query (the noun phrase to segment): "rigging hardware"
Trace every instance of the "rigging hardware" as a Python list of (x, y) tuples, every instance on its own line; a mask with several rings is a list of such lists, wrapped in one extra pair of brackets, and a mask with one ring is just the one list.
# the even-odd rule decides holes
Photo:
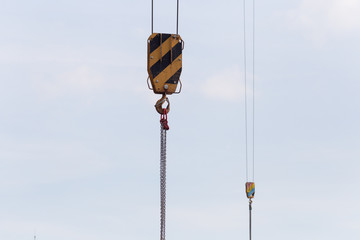
[(152, 33), (148, 39), (148, 65), (147, 63), (149, 78), (152, 86), (152, 90), (157, 94), (165, 94), (170, 95), (177, 92), (176, 91), (182, 69), (182, 59), (183, 41), (180, 36), (181, 35), (176, 34), (158, 33)]
[(252, 238), (252, 199), (254, 198), (255, 192), (255, 183), (253, 182), (246, 182), (245, 186), (247, 198), (249, 199), (249, 239), (251, 240)]
[[(157, 101), (155, 105), (155, 107), (158, 113), (160, 114), (169, 113), (170, 109), (170, 103), (168, 97), (167, 98), (166, 94), (163, 94), (162, 98)], [(167, 104), (168, 104), (166, 108), (162, 108), (162, 105), (165, 103), (163, 102), (167, 102)]]
[[(150, 80), (152, 88), (148, 87), (157, 94), (165, 94), (170, 95), (174, 93), (181, 93), (182, 84), (180, 78), (182, 67), (182, 51), (184, 48), (184, 42), (178, 33), (179, 25), (179, 0), (177, 0), (176, 27), (176, 34), (166, 33), (154, 33), (153, 21), (154, 7), (154, 0), (151, 0), (151, 34), (147, 41), (147, 68), (149, 76), (148, 81)], [(180, 87), (179, 91), (176, 91), (179, 81), (180, 83)]]
[(255, 171), (255, 0), (252, 0), (252, 36), (252, 83), (253, 83), (252, 90), (252, 167), (252, 178), (249, 177), (249, 167), (248, 148), (249, 150), (248, 141), (248, 100), (247, 91), (248, 93), (247, 84), (247, 38), (246, 31), (247, 33), (246, 25), (246, 0), (243, 0), (243, 14), (244, 46), (244, 84), (245, 124), (245, 149), (246, 171), (246, 181), (245, 185), (246, 195), (249, 200), (249, 239), (252, 240), (252, 206), (253, 200), (255, 193), (255, 185), (254, 181)]
[[(178, 33), (179, 23), (179, 0), (177, 0), (176, 33), (177, 34), (165, 33), (154, 33), (153, 22), (154, 4), (154, 0), (151, 0), (151, 34), (147, 41), (147, 65), (148, 77), (147, 82), (148, 88), (156, 94), (162, 94), (162, 97), (156, 102), (155, 107), (156, 111), (161, 115), (160, 120), (160, 197), (161, 201), (160, 208), (160, 239), (165, 240), (166, 208), (166, 149), (167, 139), (166, 134), (169, 129), (167, 115), (170, 110), (170, 102), (167, 96), (173, 94), (180, 93), (182, 89), (182, 84), (180, 78), (182, 67), (182, 51), (184, 48), (184, 42)], [(176, 90), (179, 82), (180, 86), (178, 91)], [(167, 106), (163, 107), (164, 102), (168, 103)]]

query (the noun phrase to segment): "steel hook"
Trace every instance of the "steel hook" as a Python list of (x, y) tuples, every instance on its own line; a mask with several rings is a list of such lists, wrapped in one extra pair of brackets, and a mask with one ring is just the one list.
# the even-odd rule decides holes
[[(169, 113), (170, 109), (170, 103), (166, 95), (167, 94), (163, 94), (162, 98), (157, 101), (155, 105), (155, 107), (157, 111), (159, 114), (163, 114), (165, 113), (164, 110), (166, 110), (166, 114)], [(161, 106), (165, 103), (163, 102), (167, 102), (167, 106), (168, 107), (164, 108)]]

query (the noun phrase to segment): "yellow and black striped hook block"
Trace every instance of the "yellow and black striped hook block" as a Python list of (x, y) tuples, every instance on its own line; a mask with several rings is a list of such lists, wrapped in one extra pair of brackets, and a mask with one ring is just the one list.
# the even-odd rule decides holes
[[(180, 36), (176, 34), (154, 33), (148, 38), (147, 44), (148, 48), (147, 64), (148, 72), (152, 87), (152, 90), (157, 94), (165, 94), (169, 95), (175, 93), (180, 93), (181, 89), (180, 75), (182, 70), (182, 52), (184, 45), (184, 43)], [(177, 86), (180, 81), (180, 90), (180, 91), (176, 92)]]
[(247, 198), (251, 199), (254, 198), (255, 192), (255, 183), (253, 182), (246, 182), (245, 186), (246, 188), (246, 192)]

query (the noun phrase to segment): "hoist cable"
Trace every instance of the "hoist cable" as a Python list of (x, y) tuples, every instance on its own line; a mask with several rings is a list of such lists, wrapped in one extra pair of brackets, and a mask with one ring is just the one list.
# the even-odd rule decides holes
[(243, 18), (244, 28), (244, 91), (245, 111), (245, 148), (246, 168), (246, 179), (248, 182), (249, 177), (248, 176), (248, 127), (247, 118), (248, 120), (247, 113), (247, 66), (246, 47), (246, 4), (245, 0), (243, 2), (243, 14), (244, 20)]
[[(252, 138), (252, 158), (249, 159), (249, 133), (250, 129), (249, 127), (248, 104), (248, 90), (247, 61), (247, 31), (246, 27), (247, 23), (246, 18), (247, 20), (246, 11), (246, 0), (243, 0), (243, 24), (244, 44), (243, 48), (244, 54), (244, 91), (245, 113), (245, 149), (246, 171), (246, 180), (249, 181), (251, 180), (254, 181), (255, 171), (255, 0), (253, 0), (253, 9), (252, 44), (252, 58), (253, 56), (252, 63), (252, 134), (251, 132)], [(250, 166), (252, 169), (252, 175), (249, 174), (249, 170)], [(249, 165), (249, 163), (251, 160), (253, 164)]]
[(254, 178), (252, 180), (254, 183), (255, 179), (255, 0), (253, 0), (253, 75), (253, 116), (253, 133), (252, 131), (253, 139), (253, 159), (252, 165), (253, 173), (252, 177)]
[[(178, 35), (179, 23), (179, 0), (177, 0), (177, 11), (176, 26), (176, 35)], [(154, 33), (153, 28), (153, 14), (154, 16), (153, 11), (154, 7), (153, 4), (153, 0), (151, 0), (151, 31), (152, 35)]]
[(179, 15), (179, 0), (177, 0), (177, 15), (176, 30), (176, 35), (178, 35), (178, 29)]
[(153, 0), (151, 2), (151, 32), (153, 35)]
[(160, 216), (161, 226), (161, 233), (160, 231), (161, 240), (165, 240), (165, 232), (166, 212), (166, 130), (163, 124), (161, 123), (161, 137), (160, 158), (160, 188), (161, 208)]
[[(246, 0), (243, 0), (243, 4), (244, 44), (244, 83), (245, 117), (245, 144), (246, 174), (246, 192), (249, 199), (249, 239), (252, 240), (252, 199), (255, 193), (255, 182), (254, 184), (255, 176), (255, 0), (253, 0), (252, 9), (252, 71), (252, 134), (252, 149), (251, 160), (249, 158), (249, 151), (248, 132), (251, 131), (248, 125), (249, 120), (248, 117), (248, 101), (247, 97), (248, 92), (247, 73), (247, 27), (246, 4)], [(249, 168), (252, 168), (252, 173), (251, 178), (249, 175)], [(248, 166), (251, 164), (250, 161), (253, 161), (251, 166)]]

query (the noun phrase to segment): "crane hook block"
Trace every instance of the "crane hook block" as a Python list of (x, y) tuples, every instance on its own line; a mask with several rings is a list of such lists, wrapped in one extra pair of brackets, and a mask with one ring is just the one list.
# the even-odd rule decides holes
[(254, 198), (255, 192), (255, 183), (253, 182), (246, 182), (246, 185), (245, 183), (247, 197), (250, 199)]
[(180, 80), (180, 76), (182, 69), (182, 52), (184, 44), (183, 40), (181, 39), (180, 35), (174, 34), (158, 33), (154, 33), (148, 38), (147, 45), (148, 50), (147, 59), (147, 64), (148, 72), (152, 87), (152, 90), (157, 94), (165, 94), (169, 95), (175, 93), (180, 93), (176, 91), (177, 85)]

